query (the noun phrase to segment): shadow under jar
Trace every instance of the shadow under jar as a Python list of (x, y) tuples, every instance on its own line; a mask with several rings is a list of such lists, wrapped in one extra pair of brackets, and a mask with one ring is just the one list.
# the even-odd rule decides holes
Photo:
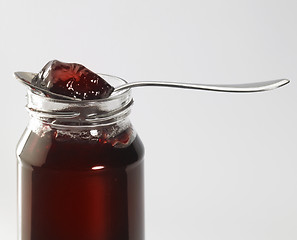
[[(133, 100), (129, 90), (122, 91), (106, 99), (80, 102), (54, 99), (43, 96), (29, 89), (27, 106), (30, 116), (30, 121), (17, 147), (18, 173), (18, 240), (144, 240), (144, 212), (143, 165), (144, 147), (128, 118)], [(124, 84), (123, 80), (109, 76), (103, 76), (113, 86)]]

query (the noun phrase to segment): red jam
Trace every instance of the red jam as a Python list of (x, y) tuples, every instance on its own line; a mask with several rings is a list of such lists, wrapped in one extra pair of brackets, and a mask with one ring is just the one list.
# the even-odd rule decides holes
[(66, 63), (55, 60), (48, 62), (36, 77), (32, 80), (32, 84), (58, 94), (65, 95), (71, 97), (78, 98), (84, 100), (99, 99), (106, 98), (110, 96), (114, 89), (113, 87), (108, 84), (105, 80), (98, 75), (93, 72), (80, 64), (74, 63)]
[(126, 130), (121, 136), (113, 138), (112, 142), (100, 137), (97, 141), (91, 140), (84, 140), (80, 138), (70, 138), (66, 136), (61, 136), (55, 132), (49, 132), (41, 137), (31, 132), (19, 156), (22, 162), (21, 173), (22, 188), (21, 215), (22, 229), (20, 234), (24, 240), (125, 240), (144, 240), (143, 171), (143, 145), (138, 137), (130, 144), (125, 147), (115, 147), (122, 139), (126, 140), (129, 134)]
[[(32, 121), (23, 136), (18, 147), (19, 207), (19, 234), (21, 240), (144, 240), (144, 218), (143, 161), (144, 149), (141, 141), (134, 131), (129, 123), (125, 111), (123, 119), (118, 121), (119, 115), (115, 116), (116, 122), (105, 124), (81, 126), (79, 120), (74, 119), (72, 125), (68, 127), (69, 119), (60, 126), (55, 115), (47, 118), (43, 115), (46, 111), (36, 111), (30, 108), (33, 114)], [(56, 61), (52, 61), (45, 66), (35, 79), (35, 84), (46, 88), (53, 92), (77, 98), (86, 99), (107, 98), (111, 93), (113, 88), (97, 75), (79, 64), (67, 64)], [(125, 123), (120, 126), (121, 120)], [(50, 106), (45, 103), (44, 107)], [(84, 109), (78, 113), (83, 113)]]

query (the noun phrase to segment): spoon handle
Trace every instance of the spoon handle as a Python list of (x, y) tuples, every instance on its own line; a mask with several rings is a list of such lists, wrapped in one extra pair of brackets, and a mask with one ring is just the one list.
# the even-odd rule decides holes
[(199, 84), (187, 83), (171, 82), (153, 81), (133, 82), (122, 85), (115, 88), (115, 91), (119, 91), (125, 89), (135, 87), (152, 86), (167, 87), (184, 88), (191, 89), (204, 90), (224, 92), (235, 92), (239, 93), (258, 92), (272, 90), (280, 87), (290, 82), (288, 79), (280, 79), (278, 80), (273, 80), (269, 81), (252, 83), (244, 84), (222, 85), (213, 85)]

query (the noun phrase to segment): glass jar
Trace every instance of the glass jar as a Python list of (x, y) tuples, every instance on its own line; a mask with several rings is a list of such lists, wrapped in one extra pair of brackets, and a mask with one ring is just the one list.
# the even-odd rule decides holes
[[(91, 101), (73, 101), (53, 99), (42, 95), (34, 90), (29, 90), (27, 108), (30, 115), (30, 121), (17, 147), (18, 169), (18, 240), (144, 240), (144, 212), (143, 165), (144, 147), (128, 118), (133, 101), (130, 90), (122, 91), (106, 99)], [(115, 77), (104, 75), (104, 79), (114, 86), (124, 84), (123, 80)]]

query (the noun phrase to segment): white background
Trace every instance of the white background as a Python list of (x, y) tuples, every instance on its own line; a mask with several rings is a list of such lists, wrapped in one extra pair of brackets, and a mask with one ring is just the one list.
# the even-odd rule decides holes
[(95, 71), (117, 75), (129, 81), (150, 80), (161, 80), (203, 83), (241, 83), (286, 78), (292, 79), (290, 84), (275, 91), (253, 94), (233, 94), (159, 88), (134, 89), (133, 93), (135, 101), (131, 118), (146, 147), (146, 240), (169, 240), (191, 239), (214, 240), (264, 240), (297, 240), (297, 176), (296, 129), (297, 21), (297, 2), (293, 0), (154, 0), (147, 1), (127, 0), (43, 1), (39, 0), (0, 0), (1, 139), (0, 198), (0, 240), (16, 240), (16, 170), (15, 147), (28, 121), (25, 105), (25, 88), (13, 78), (13, 71), (39, 71), (46, 62), (53, 59), (81, 63)]

